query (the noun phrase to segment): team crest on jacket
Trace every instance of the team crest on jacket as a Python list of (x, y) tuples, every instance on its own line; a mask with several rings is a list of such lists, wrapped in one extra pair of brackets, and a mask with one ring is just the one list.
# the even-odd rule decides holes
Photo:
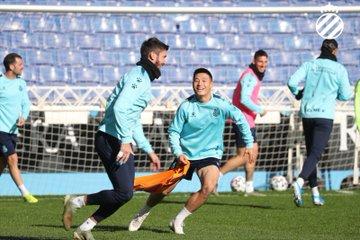
[(19, 91), (23, 91), (23, 87), (21, 86), (19, 86)]
[(218, 117), (220, 114), (220, 110), (217, 108), (216, 107), (213, 111), (213, 115), (214, 117)]

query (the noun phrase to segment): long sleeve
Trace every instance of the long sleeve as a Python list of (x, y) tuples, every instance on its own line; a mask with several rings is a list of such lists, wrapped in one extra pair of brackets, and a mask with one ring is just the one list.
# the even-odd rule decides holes
[(338, 74), (339, 82), (339, 87), (338, 92), (337, 99), (341, 101), (346, 101), (350, 99), (352, 95), (352, 92), (350, 84), (348, 77), (348, 74), (345, 68), (342, 68), (342, 72), (341, 70)]
[(256, 80), (251, 74), (247, 74), (241, 81), (240, 83), (241, 85), (241, 95), (240, 102), (247, 107), (247, 108), (256, 113), (261, 113), (263, 112), (263, 108), (259, 105), (253, 102), (253, 101), (251, 98), (251, 96), (256, 84)]
[(299, 83), (306, 78), (307, 70), (307, 63), (304, 63), (290, 78), (288, 82), (288, 86), (292, 94), (297, 95), (299, 91)]
[(119, 134), (121, 137), (123, 143), (128, 143), (132, 142), (132, 134), (134, 126), (131, 124), (129, 116), (131, 112), (132, 107), (136, 101), (144, 92), (147, 86), (144, 81), (140, 82), (136, 81), (136, 77), (132, 77), (131, 75), (126, 75), (124, 78), (124, 85), (118, 97), (115, 102), (114, 106), (115, 124)]
[(140, 148), (145, 151), (145, 152), (149, 154), (149, 153), (154, 152), (151, 145), (148, 140), (145, 136), (143, 130), (142, 123), (141, 125), (140, 118), (136, 125), (133, 132), (133, 137), (135, 141), (139, 148)]
[(180, 141), (180, 135), (183, 129), (183, 126), (185, 122), (185, 113), (182, 107), (184, 105), (180, 105), (170, 126), (168, 131), (169, 135), (170, 146), (173, 153), (176, 157), (179, 157), (183, 152), (181, 148)]
[(355, 99), (354, 103), (355, 107), (355, 119), (357, 128), (360, 132), (360, 80), (358, 80), (358, 81), (355, 88)]
[(29, 115), (30, 111), (30, 108), (31, 102), (30, 102), (27, 90), (26, 84), (24, 81), (24, 90), (23, 88), (21, 99), (22, 97), (21, 106), (21, 116), (25, 119), (27, 119)]
[(246, 144), (246, 147), (252, 147), (254, 139), (253, 139), (248, 122), (247, 122), (245, 117), (241, 111), (233, 105), (229, 103), (226, 103), (227, 114), (227, 118), (231, 118), (236, 124), (242, 133), (243, 135), (243, 139)]

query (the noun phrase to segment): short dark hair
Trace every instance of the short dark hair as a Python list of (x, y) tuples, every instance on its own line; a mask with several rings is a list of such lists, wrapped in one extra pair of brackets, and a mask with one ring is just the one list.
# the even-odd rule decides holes
[(199, 68), (195, 70), (193, 74), (193, 81), (195, 80), (195, 76), (200, 73), (204, 73), (208, 75), (212, 81), (213, 79), (211, 72), (207, 69), (205, 68)]
[(170, 47), (155, 37), (152, 37), (142, 43), (140, 51), (142, 59), (143, 58), (147, 58), (150, 52), (160, 50), (166, 50), (166, 52), (169, 48)]
[(10, 65), (16, 62), (16, 58), (18, 58), (22, 59), (22, 58), (19, 54), (15, 53), (11, 53), (7, 55), (6, 55), (3, 61), (4, 67), (5, 67), (5, 71), (9, 71), (10, 69)]
[(330, 51), (331, 54), (335, 49), (339, 48), (338, 47), (338, 44), (336, 40), (334, 39), (325, 39), (322, 44), (321, 49), (322, 53), (325, 49), (326, 52), (326, 50)]
[(254, 55), (254, 59), (258, 59), (256, 58), (260, 57), (264, 56), (268, 58), (268, 54), (264, 50), (260, 49), (261, 50), (256, 51)]

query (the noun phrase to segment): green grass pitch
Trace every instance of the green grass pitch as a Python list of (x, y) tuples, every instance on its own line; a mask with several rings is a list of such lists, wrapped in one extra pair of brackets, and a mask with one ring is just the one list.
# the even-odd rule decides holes
[[(164, 239), (262, 239), (360, 239), (360, 190), (347, 193), (327, 192), (323, 195), (326, 201), (326, 205), (318, 208), (312, 204), (308, 191), (304, 196), (305, 206), (301, 208), (296, 208), (292, 201), (292, 193), (289, 191), (284, 193), (268, 192), (266, 197), (247, 197), (234, 193), (224, 193), (219, 196), (211, 196), (206, 204), (185, 220), (185, 236), (179, 236), (170, 231), (168, 223), (181, 209), (189, 194), (176, 193), (170, 196), (153, 210), (138, 232), (127, 232), (127, 226), (132, 217), (143, 204), (148, 194), (135, 194), (133, 199), (112, 216), (95, 227), (93, 234), (97, 240), (110, 239), (134, 239), (139, 240)], [(92, 206), (88, 206), (77, 211), (74, 218), (74, 228), (70, 231), (65, 231), (62, 227), (61, 218), (63, 197), (40, 197), (38, 204), (31, 205), (23, 202), (21, 198), (1, 197), (0, 202), (0, 239), (23, 240), (48, 239), (46, 240), (72, 239), (72, 231), (80, 224), (96, 209)]]

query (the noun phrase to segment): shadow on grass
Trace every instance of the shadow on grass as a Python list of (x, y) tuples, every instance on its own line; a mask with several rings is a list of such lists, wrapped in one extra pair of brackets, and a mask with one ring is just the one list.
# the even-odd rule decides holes
[(57, 238), (41, 237), (32, 237), (16, 236), (0, 236), (0, 240), (64, 240), (61, 238)]
[[(107, 232), (124, 231), (128, 231), (128, 226), (117, 226), (111, 225), (113, 226), (107, 225), (99, 225), (94, 228), (94, 232), (99, 231)], [(140, 230), (143, 231), (148, 231), (158, 233), (169, 233), (170, 231), (171, 230), (167, 231), (161, 229), (150, 227), (143, 226)], [(37, 225), (33, 225), (31, 226), (38, 227), (57, 228), (63, 228), (63, 226), (62, 225), (38, 224)], [(77, 225), (73, 225), (71, 230), (68, 232), (74, 231), (78, 227)], [(4, 239), (8, 239), (6, 238), (1, 238), (0, 236), (0, 240)], [(22, 238), (14, 238), (17, 239), (24, 239)], [(23, 238), (26, 240), (27, 240), (27, 238)], [(51, 238), (48, 239), (51, 240)], [(36, 239), (38, 238), (33, 238)]]
[[(279, 209), (268, 205), (249, 204), (245, 204), (241, 203), (237, 204), (232, 203), (214, 202), (206, 202), (205, 205), (223, 206), (227, 206), (242, 207), (255, 208), (264, 209), (268, 209), (272, 210)], [(186, 202), (184, 201), (183, 201), (165, 200), (164, 200), (160, 203), (165, 204), (183, 204)]]
[[(96, 229), (98, 231), (107, 231), (111, 232), (118, 231), (128, 231), (128, 226), (115, 226), (99, 225), (101, 226), (97, 226)], [(170, 228), (168, 231), (165, 230), (152, 227), (142, 226), (139, 231), (149, 231), (157, 233), (168, 233), (170, 232)]]

